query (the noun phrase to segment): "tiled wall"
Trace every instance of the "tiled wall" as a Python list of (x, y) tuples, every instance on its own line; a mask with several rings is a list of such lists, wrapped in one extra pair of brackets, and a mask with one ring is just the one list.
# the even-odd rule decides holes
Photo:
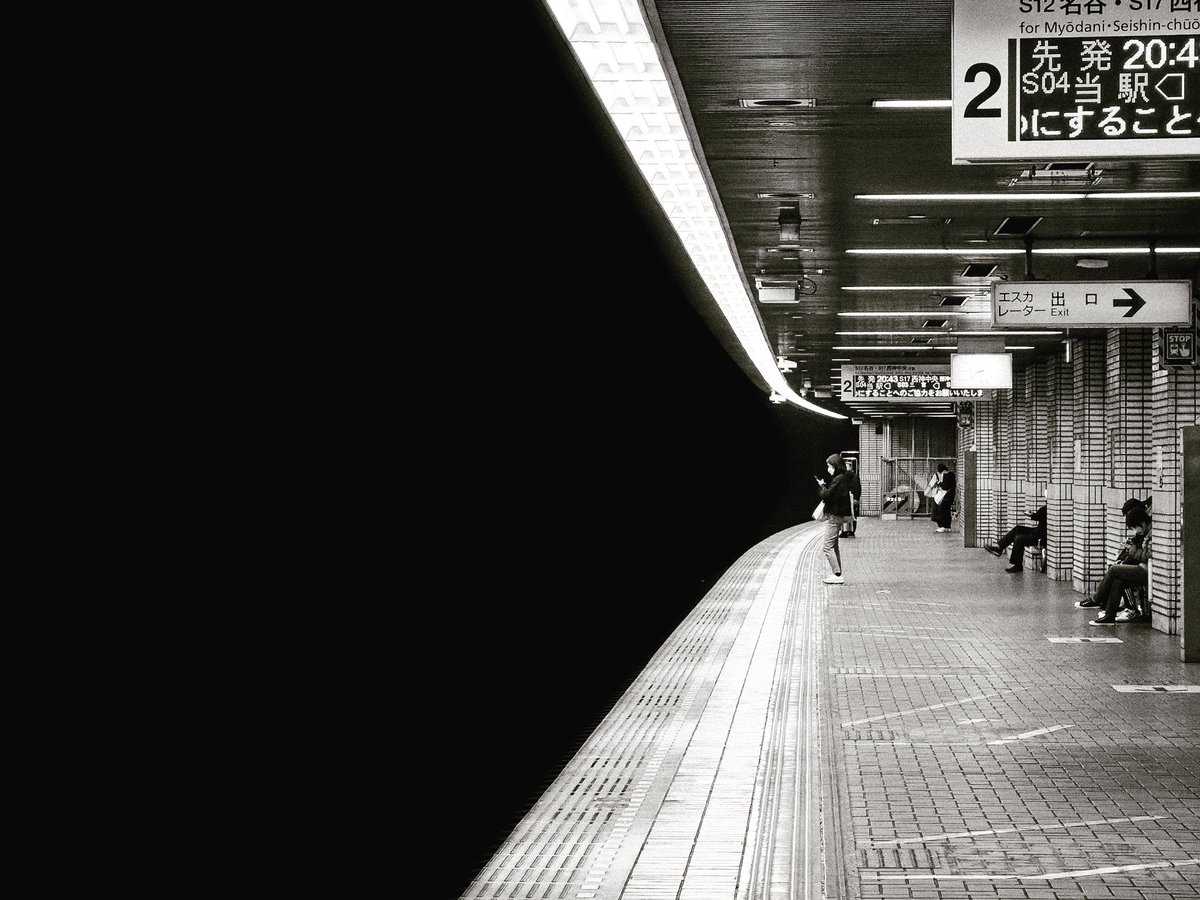
[(880, 433), (876, 434), (877, 420), (867, 418), (859, 428), (859, 475), (862, 486), (862, 494), (859, 508), (862, 515), (881, 515), (881, 462), (884, 440), (881, 420), (879, 421)]
[(1182, 500), (1180, 491), (1182, 463), (1182, 427), (1200, 424), (1200, 371), (1190, 367), (1167, 367), (1160, 364), (1161, 350), (1157, 330), (1151, 342), (1152, 367), (1149, 393), (1152, 412), (1152, 437), (1147, 458), (1147, 480), (1153, 500), (1153, 559), (1151, 567), (1151, 596), (1154, 627), (1173, 633), (1178, 633), (1181, 598)]
[(1102, 333), (1096, 336), (1072, 340), (1072, 374), (1073, 394), (1067, 401), (1073, 403), (1073, 469), (1071, 478), (1073, 485), (1072, 582), (1076, 590), (1089, 593), (1096, 588), (1106, 568), (1106, 524), (1104, 488), (1109, 476), (1107, 461), (1109, 431), (1107, 427), (1105, 392), (1106, 378), (1106, 340)]
[(1074, 407), (1072, 403), (1059, 401), (1072, 396), (1073, 388), (1072, 366), (1061, 354), (1045, 361), (1047, 413), (1049, 444), (1049, 480), (1047, 502), (1047, 575), (1056, 580), (1070, 580), (1073, 569), (1073, 490), (1074, 446), (1073, 441)]
[(1158, 330), (1112, 329), (1070, 340), (1070, 362), (1063, 351), (1015, 373), (1012, 391), (994, 391), (992, 399), (976, 402), (974, 427), (959, 430), (960, 450), (976, 448), (978, 461), (976, 526), (979, 545), (996, 540), (1013, 525), (1029, 523), (1026, 514), (1041, 504), (1045, 488), (1048, 513), (1047, 576), (1070, 581), (1081, 593), (1093, 591), (1127, 536), (1120, 508), (1128, 497), (1153, 498), (1154, 556), (1151, 571), (1152, 627), (1173, 634), (1178, 632), (1181, 596), (1181, 499), (1178, 486), (1182, 462), (1180, 427), (1200, 423), (1200, 369), (1161, 366)]

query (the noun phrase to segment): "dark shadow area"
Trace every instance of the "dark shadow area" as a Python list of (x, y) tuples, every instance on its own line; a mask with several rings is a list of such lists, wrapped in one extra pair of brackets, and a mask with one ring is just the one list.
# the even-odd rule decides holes
[[(462, 268), (486, 275), (487, 302), (473, 302), (458, 323), (478, 337), (472, 371), (479, 394), (461, 401), (461, 419), (449, 424), (471, 460), (460, 492), (450, 499), (459, 530), (448, 538), (468, 544), (450, 589), (433, 605), (441, 671), (434, 747), (441, 800), (435, 814), (451, 876), (444, 895), (458, 896), (666, 638), (727, 567), (758, 540), (806, 519), (817, 499), (812, 478), (827, 452), (857, 446), (856, 428), (773, 403), (723, 351), (687, 298), (688, 271), (663, 253), (678, 244), (545, 10), (525, 7), (521, 51), (505, 58), (505, 107), (491, 114), (492, 144), (463, 167), (462, 180), (484, 188), (476, 211), (486, 214)], [(470, 232), (473, 211), (464, 203), (464, 228)]]

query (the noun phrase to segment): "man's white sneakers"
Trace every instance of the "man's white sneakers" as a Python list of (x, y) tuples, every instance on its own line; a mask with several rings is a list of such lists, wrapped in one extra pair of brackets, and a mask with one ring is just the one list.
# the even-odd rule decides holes
[(830, 575), (823, 580), (825, 584), (845, 584), (844, 577), (840, 575)]

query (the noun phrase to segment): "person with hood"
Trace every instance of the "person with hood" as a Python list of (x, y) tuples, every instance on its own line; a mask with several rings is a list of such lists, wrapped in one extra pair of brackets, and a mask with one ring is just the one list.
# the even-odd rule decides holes
[(824, 509), (822, 520), (825, 525), (824, 552), (832, 574), (824, 579), (825, 584), (844, 584), (840, 555), (839, 538), (844, 524), (851, 516), (851, 500), (852, 478), (839, 453), (834, 453), (827, 458), (826, 465), (829, 479), (817, 477)]

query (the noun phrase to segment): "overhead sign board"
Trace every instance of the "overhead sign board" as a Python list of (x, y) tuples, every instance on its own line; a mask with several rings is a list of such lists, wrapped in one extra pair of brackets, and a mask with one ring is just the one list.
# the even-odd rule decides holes
[(955, 0), (952, 29), (952, 158), (954, 163), (1200, 155), (1200, 0)]
[(842, 367), (842, 399), (892, 401), (941, 401), (960, 398), (981, 398), (990, 396), (991, 391), (980, 389), (951, 389), (950, 384), (950, 370), (948, 365), (862, 365)]
[(1076, 327), (1154, 327), (1164, 325), (1187, 324), (1190, 320), (1190, 282), (1185, 280), (1150, 280), (1146, 281), (1078, 282), (996, 282), (991, 289), (992, 323), (996, 328), (1026, 328), (1032, 326)]

